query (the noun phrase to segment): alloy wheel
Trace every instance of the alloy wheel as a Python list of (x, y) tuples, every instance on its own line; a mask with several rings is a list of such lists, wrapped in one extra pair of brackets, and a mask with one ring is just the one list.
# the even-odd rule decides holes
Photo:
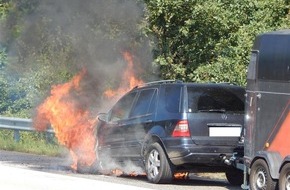
[(160, 156), (158, 151), (154, 149), (149, 153), (148, 166), (148, 175), (149, 175), (153, 178), (154, 178), (159, 174), (160, 166)]

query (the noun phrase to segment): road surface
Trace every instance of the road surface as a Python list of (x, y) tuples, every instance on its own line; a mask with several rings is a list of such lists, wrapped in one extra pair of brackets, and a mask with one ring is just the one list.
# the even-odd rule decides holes
[[(84, 174), (75, 173), (70, 168), (71, 161), (70, 161), (69, 157), (52, 157), (42, 156), (24, 153), (4, 151), (0, 151), (0, 175), (0, 189), (6, 189), (3, 180), (11, 183), (9, 184), (20, 183), (22, 187), (21, 189), (34, 189), (33, 183), (46, 184), (56, 184), (60, 187), (66, 186), (66, 189), (74, 189), (69, 186), (76, 187), (75, 182), (79, 180), (78, 184), (82, 184), (84, 188), (86, 183), (88, 187), (95, 186), (100, 187), (103, 185), (110, 183), (113, 187), (117, 186), (119, 190), (123, 187), (128, 190), (132, 187), (136, 189), (138, 188), (142, 189), (171, 190), (193, 190), (191, 189), (200, 190), (240, 190), (242, 187), (235, 186), (231, 186), (224, 177), (223, 174), (212, 174), (201, 177), (201, 176), (192, 173), (189, 180), (175, 180), (170, 184), (153, 184), (148, 182), (145, 176), (139, 176), (135, 177), (131, 176), (125, 176), (119, 177), (106, 175)], [(30, 177), (25, 180), (25, 177), (30, 175), (35, 177)], [(37, 180), (37, 176), (44, 177)], [(68, 184), (63, 184), (60, 182), (67, 182)], [(40, 187), (35, 189), (41, 189)]]

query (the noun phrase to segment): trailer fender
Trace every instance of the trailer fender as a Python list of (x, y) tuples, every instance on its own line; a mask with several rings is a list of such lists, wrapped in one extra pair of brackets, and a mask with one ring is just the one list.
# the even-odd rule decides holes
[(274, 179), (278, 179), (279, 177), (279, 172), (281, 164), (283, 160), (281, 156), (278, 152), (264, 151), (258, 151), (253, 160), (251, 163), (251, 168), (252, 166), (252, 164), (256, 161), (254, 160), (260, 159), (264, 159), (268, 165), (271, 177)]
[(285, 164), (290, 163), (290, 155), (289, 155), (287, 156), (286, 156), (282, 162), (281, 167), (280, 165), (279, 173), (280, 173), (282, 169)]

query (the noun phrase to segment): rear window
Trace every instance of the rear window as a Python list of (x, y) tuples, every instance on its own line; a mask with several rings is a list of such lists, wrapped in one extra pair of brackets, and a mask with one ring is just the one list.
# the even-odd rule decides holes
[(236, 90), (234, 91), (226, 88), (214, 87), (189, 87), (187, 88), (188, 94), (188, 112), (239, 112), (244, 112), (244, 102), (239, 98), (244, 96), (244, 91), (242, 90)]

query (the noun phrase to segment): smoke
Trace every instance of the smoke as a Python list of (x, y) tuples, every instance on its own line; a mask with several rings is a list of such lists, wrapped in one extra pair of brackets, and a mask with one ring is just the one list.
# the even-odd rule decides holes
[[(135, 163), (130, 160), (127, 160), (121, 163), (113, 160), (109, 163), (111, 164), (106, 163), (108, 164), (106, 170), (110, 170), (110, 172), (116, 175), (144, 175), (145, 173), (144, 169), (142, 167)], [(141, 164), (143, 163), (138, 163)]]
[[(108, 88), (117, 88), (122, 79), (122, 75), (127, 64), (122, 55), (124, 51), (129, 52), (133, 55), (134, 69), (136, 75), (145, 80), (151, 80), (155, 78), (151, 65), (152, 61), (151, 49), (149, 44), (150, 40), (142, 33), (142, 28), (146, 23), (144, 19), (144, 5), (141, 1), (135, 0), (88, 0), (84, 1), (80, 0), (50, 0), (36, 1), (23, 1), (15, 2), (19, 12), (23, 11), (21, 16), (11, 15), (7, 20), (7, 30), (1, 32), (1, 42), (5, 41), (10, 59), (12, 73), (18, 77), (26, 77), (26, 85), (29, 85), (30, 93), (34, 95), (36, 100), (39, 91), (50, 92), (50, 87), (58, 83), (63, 83), (70, 79), (76, 74), (85, 69), (85, 74), (80, 82), (80, 87), (74, 91), (70, 91), (70, 95), (77, 106), (84, 110), (89, 110), (92, 116), (103, 111), (102, 108), (108, 107), (107, 103), (102, 97), (104, 90)], [(129, 162), (121, 166), (115, 164), (110, 167), (120, 167), (126, 173), (130, 173), (130, 171), (141, 173), (142, 169)], [(21, 28), (15, 36), (12, 36), (12, 32), (17, 27)], [(44, 93), (45, 97), (50, 93)]]
[[(132, 143), (135, 139), (140, 140), (146, 136), (146, 131), (141, 125), (130, 128), (128, 131), (128, 128), (119, 126), (126, 131), (119, 135), (117, 131), (120, 129), (115, 128), (106, 130), (106, 128), (101, 128), (99, 136), (101, 137), (109, 131), (109, 133), (114, 131), (112, 135), (108, 138), (104, 139), (98, 139), (101, 141), (107, 141), (105, 142), (113, 145), (110, 147), (106, 146), (101, 148), (103, 149), (98, 156), (100, 157), (99, 169), (105, 173), (109, 173), (117, 175), (123, 174), (126, 175), (144, 175), (145, 173), (144, 163), (144, 159), (137, 157), (141, 154), (142, 150), (141, 144), (136, 142), (136, 144)], [(126, 143), (121, 139), (127, 139)], [(140, 146), (140, 150), (136, 149)], [(134, 149), (134, 151), (131, 150)]]
[[(84, 1), (78, 0), (45, 0), (43, 1), (33, 1), (24, 3), (18, 2), (15, 5), (21, 12), (27, 5), (31, 7), (23, 17), (10, 16), (8, 20), (10, 23), (4, 37), (9, 44), (9, 55), (14, 58), (9, 62), (13, 62), (13, 73), (32, 75), (39, 72), (42, 78), (48, 78), (50, 74), (46, 74), (41, 70), (45, 70), (49, 73), (55, 73), (56, 77), (50, 81), (44, 80), (45, 84), (34, 84), (37, 86), (47, 87), (47, 92), (50, 88), (50, 85), (57, 83), (63, 83), (63, 75), (67, 76), (66, 80), (84, 68), (87, 69), (88, 74), (83, 82), (84, 89), (93, 92), (85, 94), (95, 94), (103, 91), (104, 88), (117, 86), (120, 80), (122, 72), (126, 64), (122, 57), (122, 52), (129, 51), (134, 57), (134, 61), (137, 75), (148, 81), (155, 77), (152, 73), (152, 58), (149, 38), (143, 34), (142, 28), (146, 23), (144, 19), (144, 5), (141, 1), (135, 0), (88, 0)], [(21, 28), (17, 38), (11, 38), (12, 26), (14, 22), (15, 27)], [(88, 97), (95, 101), (97, 98)]]

